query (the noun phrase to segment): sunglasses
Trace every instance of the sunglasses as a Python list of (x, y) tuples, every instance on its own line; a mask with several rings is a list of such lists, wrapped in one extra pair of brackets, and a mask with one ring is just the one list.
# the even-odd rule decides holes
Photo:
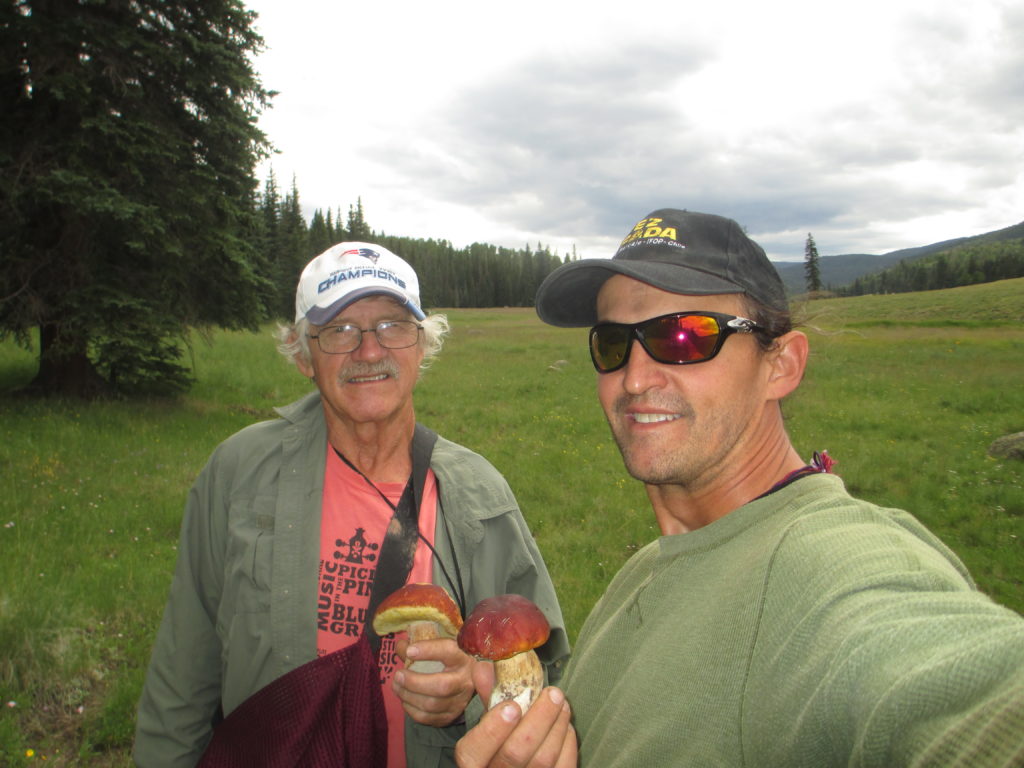
[(634, 338), (638, 341), (650, 357), (659, 363), (679, 365), (699, 363), (710, 360), (718, 354), (727, 337), (735, 333), (751, 333), (764, 329), (747, 318), (711, 312), (683, 312), (663, 315), (634, 324), (600, 323), (590, 330), (590, 352), (594, 366), (599, 373), (608, 373), (618, 370), (627, 364)]

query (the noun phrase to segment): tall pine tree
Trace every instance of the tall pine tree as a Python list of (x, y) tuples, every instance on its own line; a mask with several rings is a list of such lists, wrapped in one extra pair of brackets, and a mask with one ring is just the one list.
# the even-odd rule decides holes
[(349, 239), (353, 241), (366, 241), (372, 238), (372, 230), (365, 221), (363, 208), (361, 198), (357, 198), (357, 204), (355, 208), (349, 206), (347, 230)]
[(295, 290), (304, 267), (309, 259), (307, 225), (302, 214), (297, 183), (293, 177), (291, 191), (284, 199), (280, 207), (279, 234), (275, 255), (274, 279), (278, 290), (278, 305), (274, 315), (290, 319), (294, 316), (295, 306)]
[(820, 259), (812, 233), (809, 233), (805, 245), (805, 276), (807, 291), (813, 293), (821, 291), (822, 287), (820, 272)]
[(253, 327), (265, 314), (267, 284), (252, 244), (254, 168), (268, 144), (255, 124), (269, 97), (252, 69), (250, 58), (263, 44), (240, 0), (18, 0), (6, 4), (0, 24), (0, 267), (0, 338), (11, 336), (30, 347), (33, 329), (39, 328), (39, 368), (33, 386), (44, 393), (91, 395), (115, 385), (124, 388), (156, 382), (181, 387), (187, 381), (177, 342), (193, 327)]

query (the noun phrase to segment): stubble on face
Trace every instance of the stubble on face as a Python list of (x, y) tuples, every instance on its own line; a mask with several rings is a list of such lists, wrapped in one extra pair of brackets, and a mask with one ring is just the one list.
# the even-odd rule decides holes
[[(737, 458), (732, 454), (734, 447), (741, 443), (743, 434), (753, 417), (734, 418), (727, 409), (704, 408), (700, 413), (677, 393), (650, 393), (640, 396), (621, 395), (614, 400), (607, 418), (627, 471), (634, 478), (650, 486), (675, 486), (692, 494), (715, 484)], [(626, 409), (638, 407), (645, 411), (649, 409), (659, 414), (671, 413), (675, 418), (670, 421), (656, 423), (653, 428), (636, 429), (635, 418)]]
[(647, 394), (636, 396), (622, 393), (612, 402), (605, 415), (627, 470), (633, 478), (649, 484), (678, 483), (687, 474), (684, 467), (680, 467), (671, 442), (651, 433), (635, 434), (634, 427), (636, 417), (630, 411), (642, 410), (660, 414), (671, 414), (672, 421), (660, 424), (656, 429), (676, 433), (681, 429), (692, 433), (696, 417), (693, 408), (680, 397), (663, 394)]
[[(693, 492), (713, 483), (735, 458), (731, 453), (755, 416), (734, 391), (735, 373), (723, 379), (722, 362), (734, 350), (724, 349), (719, 358), (693, 366), (676, 366), (653, 362), (643, 348), (634, 341), (630, 361), (626, 367), (612, 373), (598, 374), (599, 399), (629, 475), (649, 485), (675, 485)], [(598, 317), (603, 320), (631, 323), (674, 311), (715, 311), (736, 313), (736, 299), (730, 296), (683, 296), (663, 291), (622, 275), (611, 277), (598, 294)]]

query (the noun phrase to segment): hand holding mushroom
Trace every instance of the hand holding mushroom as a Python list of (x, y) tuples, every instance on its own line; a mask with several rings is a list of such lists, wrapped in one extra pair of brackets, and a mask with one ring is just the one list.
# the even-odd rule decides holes
[(547, 619), (537, 606), (525, 597), (514, 593), (487, 598), (479, 602), (458, 633), (458, 644), (463, 651), (478, 658), (493, 660), (495, 668), (495, 685), (488, 705), (489, 709), (504, 700), (515, 700), (525, 714), (544, 687), (544, 671), (534, 650), (547, 641), (550, 631)]
[[(433, 584), (410, 583), (392, 593), (381, 602), (374, 615), (372, 625), (375, 632), (380, 636), (403, 631), (408, 632), (410, 645), (419, 641), (444, 637), (455, 639), (462, 625), (462, 619), (457, 606), (444, 588)], [(435, 661), (418, 661), (409, 666), (412, 671), (427, 673), (443, 671), (444, 665)]]
[[(555, 766), (559, 768), (576, 768), (578, 757), (576, 735), (571, 723), (571, 710), (563, 692), (553, 687), (543, 691), (544, 673), (534, 649), (547, 641), (550, 631), (546, 617), (531, 601), (518, 595), (502, 595), (480, 601), (459, 632), (459, 645), (467, 653), (494, 660), (495, 687), (491, 693), (489, 709), (456, 745), (456, 763), (462, 768), (483, 768), (487, 766)], [(486, 682), (481, 676), (479, 689), (486, 691)], [(502, 703), (506, 701), (515, 701), (518, 706)]]
[(458, 649), (454, 640), (463, 621), (456, 605), (445, 589), (434, 584), (406, 584), (384, 599), (374, 614), (372, 627), (379, 636), (403, 631), (408, 634), (408, 645), (403, 639), (397, 642), (397, 652), (404, 658), (418, 652), (428, 657), (412, 661), (406, 670), (396, 670), (393, 687), (408, 715), (417, 722), (435, 727), (448, 725), (462, 714), (474, 691), (471, 676), (473, 660)]
[(531, 768), (538, 766), (561, 768), (578, 768), (578, 744), (575, 731), (571, 723), (572, 712), (565, 696), (557, 687), (550, 687), (541, 693), (526, 715), (518, 707), (510, 702), (502, 703), (485, 713), (477, 724), (456, 744), (455, 761), (459, 768), (490, 768), (494, 766), (505, 768)]

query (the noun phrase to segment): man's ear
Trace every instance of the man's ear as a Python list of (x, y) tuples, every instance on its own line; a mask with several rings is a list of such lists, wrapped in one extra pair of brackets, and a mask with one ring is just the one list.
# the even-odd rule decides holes
[(310, 360), (305, 358), (302, 354), (297, 354), (294, 358), (295, 364), (301, 374), (307, 378), (314, 379), (315, 371)]
[(809, 352), (809, 347), (806, 335), (799, 331), (791, 331), (775, 340), (775, 347), (768, 353), (770, 368), (768, 383), (769, 399), (782, 400), (796, 389), (803, 377)]

